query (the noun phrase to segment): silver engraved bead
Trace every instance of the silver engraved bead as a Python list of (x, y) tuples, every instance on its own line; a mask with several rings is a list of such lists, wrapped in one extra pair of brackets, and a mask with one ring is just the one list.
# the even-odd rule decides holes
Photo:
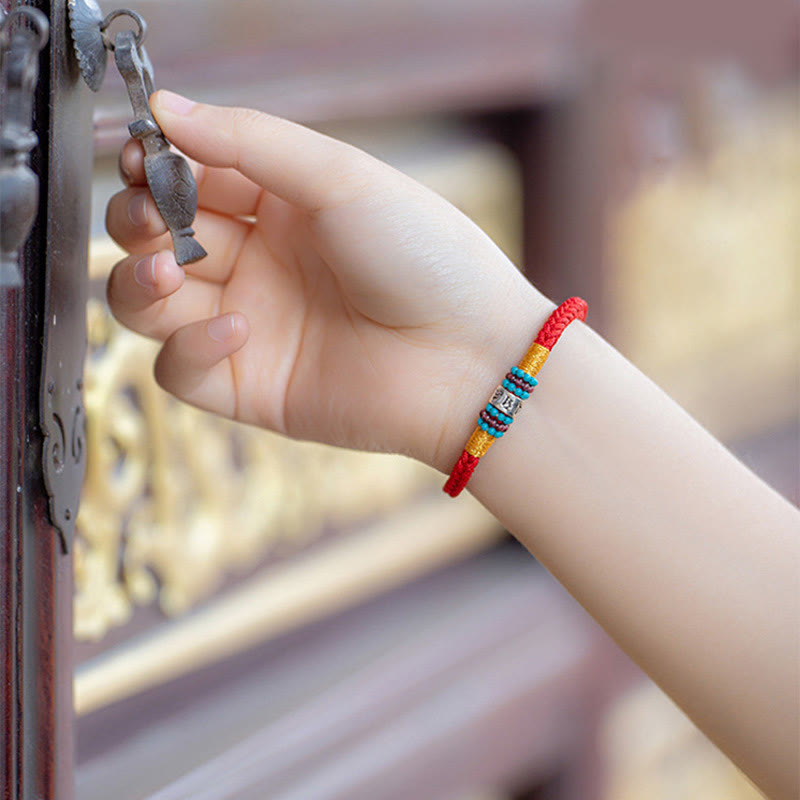
[(522, 405), (522, 400), (510, 392), (501, 385), (495, 390), (490, 401), (492, 405), (505, 414), (512, 417), (516, 415)]

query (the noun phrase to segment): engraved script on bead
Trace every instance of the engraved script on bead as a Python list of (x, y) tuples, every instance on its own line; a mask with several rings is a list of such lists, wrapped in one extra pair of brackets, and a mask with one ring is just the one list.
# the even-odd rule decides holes
[(509, 416), (514, 416), (519, 410), (521, 406), (521, 400), (509, 392), (504, 387), (499, 386), (495, 391), (490, 401), (492, 405), (505, 414)]

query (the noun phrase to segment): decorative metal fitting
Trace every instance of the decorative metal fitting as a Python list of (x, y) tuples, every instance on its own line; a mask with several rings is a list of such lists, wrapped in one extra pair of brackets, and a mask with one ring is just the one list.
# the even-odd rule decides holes
[(127, 17), (134, 21), (137, 26), (137, 30), (134, 36), (137, 49), (141, 51), (147, 31), (147, 25), (143, 17), (139, 14), (129, 9), (118, 9), (108, 14), (100, 24), (99, 29), (103, 37), (106, 50), (110, 52), (115, 52), (115, 42), (108, 36), (107, 31), (113, 21), (121, 17)]
[[(29, 167), (29, 154), (39, 141), (32, 129), (33, 97), (39, 74), (38, 55), (48, 40), (49, 26), (46, 16), (39, 10), (23, 5), (0, 18), (0, 75), (5, 86), (0, 124), (0, 286), (21, 286), (22, 278), (19, 268), (19, 251), (30, 233), (38, 208), (39, 178)], [(16, 24), (24, 20), (31, 26)]]
[[(81, 72), (86, 82), (94, 92), (100, 89), (106, 70), (108, 52), (113, 52), (118, 69), (125, 82), (135, 116), (129, 127), (130, 134), (142, 142), (145, 152), (144, 164), (147, 181), (157, 207), (172, 236), (177, 264), (183, 265), (199, 260), (207, 254), (203, 247), (195, 240), (192, 226), (197, 210), (197, 186), (191, 170), (183, 157), (170, 151), (169, 143), (150, 111), (149, 99), (154, 91), (153, 68), (143, 44), (147, 31), (146, 21), (139, 14), (128, 9), (118, 9), (103, 17), (96, 0), (69, 0), (68, 7), (74, 46)], [(112, 22), (125, 16), (135, 23), (136, 30), (122, 30), (112, 38), (109, 33)]]
[(95, 0), (68, 0), (68, 13), (74, 48), (82, 76), (92, 91), (97, 92), (103, 83), (107, 65), (107, 53), (105, 40), (100, 26), (104, 23), (103, 13)]
[(497, 387), (490, 401), (493, 406), (506, 415), (512, 417), (516, 415), (522, 405), (522, 400), (507, 390), (502, 385)]

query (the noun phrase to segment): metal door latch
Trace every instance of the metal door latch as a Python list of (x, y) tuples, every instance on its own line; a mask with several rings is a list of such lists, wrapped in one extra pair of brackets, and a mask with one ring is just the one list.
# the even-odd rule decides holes
[[(108, 52), (113, 52), (116, 65), (125, 82), (135, 117), (129, 128), (131, 135), (142, 142), (145, 153), (144, 163), (147, 181), (157, 207), (172, 236), (177, 264), (183, 265), (202, 259), (207, 253), (194, 238), (192, 226), (197, 210), (197, 190), (196, 183), (188, 164), (182, 156), (170, 151), (169, 143), (150, 111), (149, 98), (154, 91), (153, 68), (143, 44), (146, 34), (146, 23), (138, 13), (125, 8), (112, 12), (104, 18), (95, 0), (69, 0), (70, 22), (75, 49), (83, 78), (94, 92), (100, 88), (105, 74)], [(112, 40), (107, 32), (114, 21), (125, 16), (135, 24), (136, 30), (121, 30)]]

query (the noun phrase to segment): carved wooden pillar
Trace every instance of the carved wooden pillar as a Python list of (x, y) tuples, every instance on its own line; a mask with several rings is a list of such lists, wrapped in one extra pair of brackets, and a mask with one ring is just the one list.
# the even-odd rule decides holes
[[(39, 140), (30, 162), (41, 183), (37, 220), (20, 259), (23, 286), (0, 291), (0, 591), (0, 797), (4, 800), (70, 800), (73, 796), (72, 627), (72, 559), (69, 546), (69, 521), (74, 520), (83, 464), (82, 442), (81, 379), (85, 341), (86, 256), (91, 168), (91, 121), (88, 89), (79, 82), (66, 26), (66, 0), (34, 0), (25, 4), (39, 8), (50, 19), (51, 39), (42, 55), (34, 105), (34, 128)], [(6, 8), (18, 5), (11, 0), (2, 0)]]

